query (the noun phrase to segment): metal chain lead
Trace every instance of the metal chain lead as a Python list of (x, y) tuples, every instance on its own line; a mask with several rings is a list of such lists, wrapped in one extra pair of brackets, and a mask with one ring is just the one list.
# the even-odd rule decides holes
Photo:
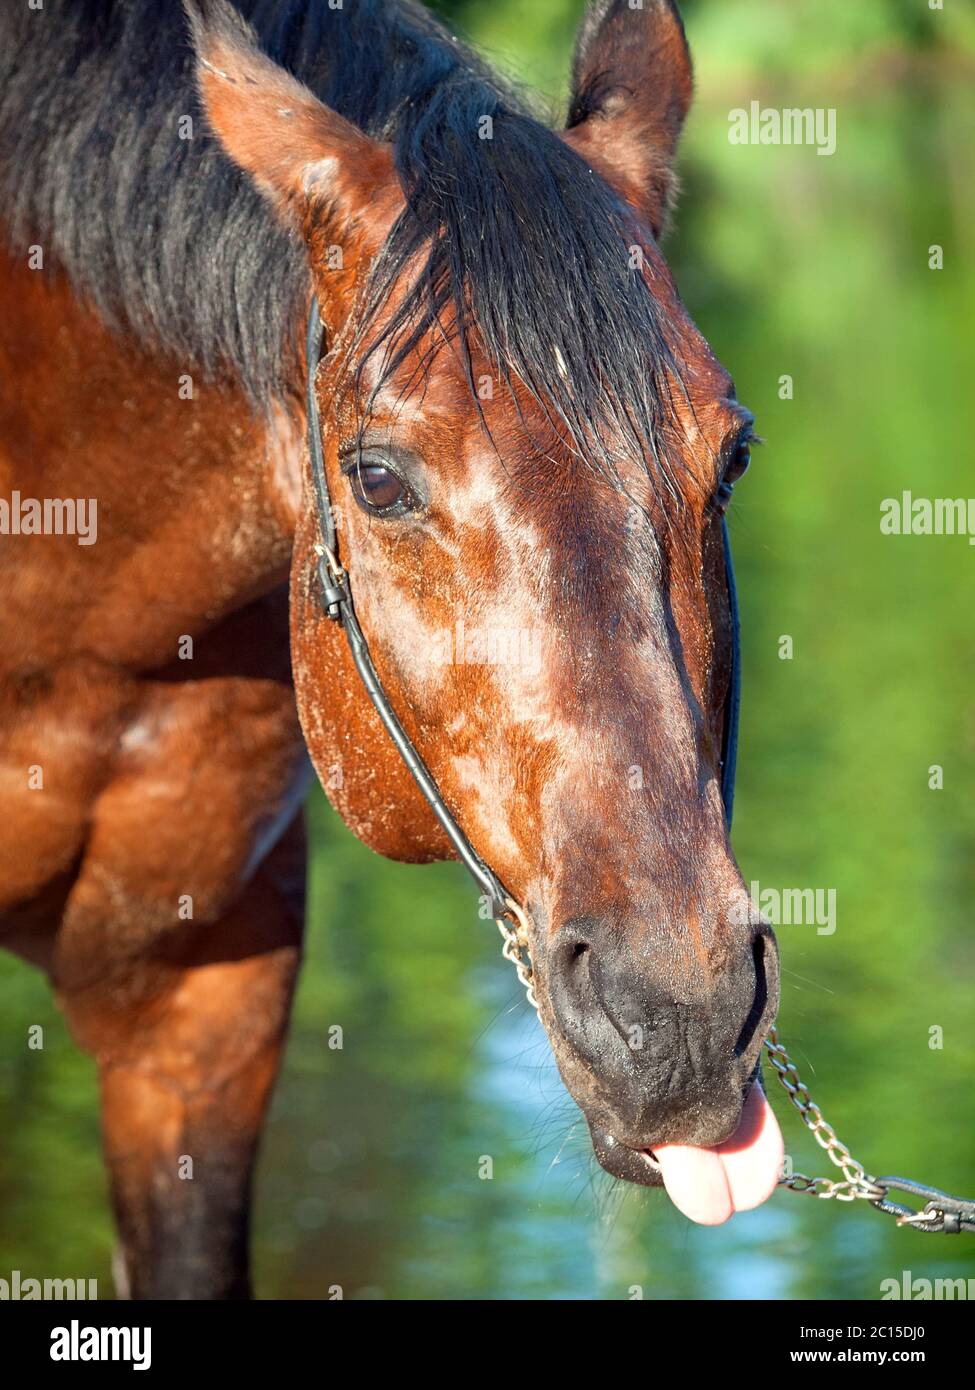
[[(866, 1198), (879, 1212), (895, 1217), (897, 1226), (909, 1226), (921, 1232), (949, 1234), (975, 1233), (975, 1203), (921, 1183), (893, 1176), (876, 1177), (868, 1172), (838, 1137), (811, 1096), (773, 1025), (764, 1045), (772, 1066), (807, 1128), (843, 1174), (842, 1180), (796, 1174), (780, 1179), (780, 1185), (803, 1195), (848, 1202)], [(893, 1193), (904, 1194), (924, 1204), (919, 1210), (894, 1199)]]
[(861, 1198), (874, 1201), (883, 1199), (887, 1191), (850, 1153), (848, 1147), (839, 1139), (831, 1125), (826, 1121), (779, 1038), (777, 1028), (773, 1025), (764, 1044), (771, 1064), (803, 1122), (832, 1161), (843, 1173), (842, 1180), (796, 1174), (780, 1179), (780, 1184), (794, 1191), (824, 1199), (834, 1198), (840, 1201), (851, 1201)]

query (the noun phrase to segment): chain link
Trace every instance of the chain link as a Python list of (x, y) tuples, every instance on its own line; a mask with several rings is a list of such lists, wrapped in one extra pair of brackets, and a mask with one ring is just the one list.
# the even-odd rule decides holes
[(802, 1173), (781, 1178), (779, 1183), (793, 1191), (823, 1199), (853, 1201), (859, 1198), (875, 1201), (883, 1199), (887, 1192), (851, 1153), (824, 1117), (779, 1038), (777, 1028), (773, 1025), (764, 1044), (770, 1063), (805, 1125), (832, 1161), (843, 1173), (843, 1180), (820, 1177), (810, 1178)]
[(507, 915), (495, 919), (503, 940), (502, 956), (515, 967), (518, 978), (525, 990), (528, 1002), (535, 1011), (539, 1011), (539, 1004), (534, 988), (534, 980), (530, 954), (529, 920), (526, 913), (514, 900), (509, 898), (506, 903)]

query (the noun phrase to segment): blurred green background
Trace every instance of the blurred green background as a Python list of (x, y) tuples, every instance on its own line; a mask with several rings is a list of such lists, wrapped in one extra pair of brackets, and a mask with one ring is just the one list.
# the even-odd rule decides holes
[[(940, 11), (914, 0), (689, 0), (683, 7), (696, 64), (697, 97), (681, 152), (683, 195), (667, 250), (689, 309), (733, 375), (767, 442), (737, 494), (731, 523), (743, 603), (745, 690), (735, 844), (746, 881), (837, 890), (837, 931), (782, 926), (783, 1035), (828, 1117), (873, 1172), (899, 1172), (975, 1195), (972, 890), (975, 886), (975, 551), (963, 537), (881, 537), (879, 507), (886, 496), (966, 497), (973, 492), (975, 267), (975, 15), (953, 0)], [(975, 1240), (920, 1237), (871, 1211), (779, 1193), (763, 1208), (715, 1231), (691, 1227), (661, 1195), (614, 1186), (592, 1159), (585, 1127), (560, 1084), (545, 1040), (456, 866), (412, 869), (379, 861), (358, 844), (316, 795), (309, 947), (288, 1054), (264, 1148), (255, 1211), (256, 1286), (260, 1297), (322, 1298), (335, 1283), (351, 1298), (625, 1298), (636, 1284), (651, 1298), (879, 1297), (882, 1278), (975, 1276)], [(99, 1150), (93, 1067), (70, 1044), (41, 978), (7, 957), (0, 960), (0, 1028), (22, 1038), (29, 1023), (46, 1025), (46, 1051), (0, 1050), (0, 1273), (97, 1275), (108, 1293), (111, 1236)], [(580, 0), (446, 0), (438, 6), (508, 72), (559, 106)], [(728, 111), (756, 99), (764, 106), (836, 107), (838, 151), (728, 144)], [(818, 1174), (830, 1166), (770, 1083), (795, 1167)], [(944, 270), (928, 269), (929, 245), (944, 246)], [(327, 1029), (345, 1029), (344, 1051), (327, 1048)], [(482, 1154), (494, 1157), (494, 1180), (477, 1176)], [(794, 399), (779, 399), (779, 377), (793, 376)], [(944, 768), (943, 790), (928, 789), (933, 764)], [(779, 659), (781, 636), (793, 637), (794, 658)], [(943, 1048), (928, 1047), (934, 1026), (943, 1029)]]

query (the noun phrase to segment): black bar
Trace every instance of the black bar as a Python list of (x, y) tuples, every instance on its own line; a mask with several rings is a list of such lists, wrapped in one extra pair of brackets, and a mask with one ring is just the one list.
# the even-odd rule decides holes
[[(240, 1304), (31, 1302), (0, 1302), (0, 1334), (5, 1362), (17, 1368), (19, 1385), (35, 1370), (68, 1381), (81, 1373), (174, 1376), (246, 1372), (249, 1380), (266, 1371), (298, 1381), (373, 1370), (390, 1353), (399, 1368), (418, 1375), (450, 1360), (453, 1379), (475, 1370), (482, 1380), (497, 1357), (498, 1375), (527, 1375), (531, 1366), (547, 1378), (563, 1356), (570, 1356), (580, 1328), (576, 1314), (567, 1324), (562, 1303), (532, 1304), (530, 1319), (515, 1316), (523, 1305), (458, 1300), (450, 1311), (451, 1350), (444, 1341), (443, 1304), (319, 1301)], [(701, 1374), (780, 1372), (798, 1366), (878, 1365), (891, 1368), (953, 1370), (969, 1324), (965, 1300), (940, 1301), (838, 1302), (666, 1302), (645, 1307), (588, 1305), (585, 1340), (598, 1362), (613, 1347), (614, 1377), (650, 1374), (675, 1359)], [(52, 1348), (78, 1357), (93, 1350), (110, 1355), (117, 1346), (130, 1360), (52, 1360)], [(102, 1328), (139, 1330), (138, 1338), (108, 1335), (102, 1341)], [(147, 1368), (137, 1373), (133, 1360), (147, 1360)], [(459, 1342), (461, 1322), (470, 1340)]]

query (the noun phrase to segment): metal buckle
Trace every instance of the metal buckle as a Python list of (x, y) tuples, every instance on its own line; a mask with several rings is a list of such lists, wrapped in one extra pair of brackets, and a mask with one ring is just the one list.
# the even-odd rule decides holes
[(975, 1227), (975, 1205), (971, 1201), (953, 1196), (930, 1186), (894, 1176), (876, 1178), (877, 1185), (888, 1191), (900, 1192), (925, 1201), (920, 1211), (885, 1197), (870, 1202), (878, 1210), (896, 1216), (898, 1226), (907, 1225), (928, 1233), (958, 1234)]
[(349, 600), (349, 593), (347, 575), (334, 552), (323, 544), (315, 544), (315, 551), (318, 557), (317, 573), (320, 603), (324, 612), (332, 621), (341, 622), (343, 608)]

